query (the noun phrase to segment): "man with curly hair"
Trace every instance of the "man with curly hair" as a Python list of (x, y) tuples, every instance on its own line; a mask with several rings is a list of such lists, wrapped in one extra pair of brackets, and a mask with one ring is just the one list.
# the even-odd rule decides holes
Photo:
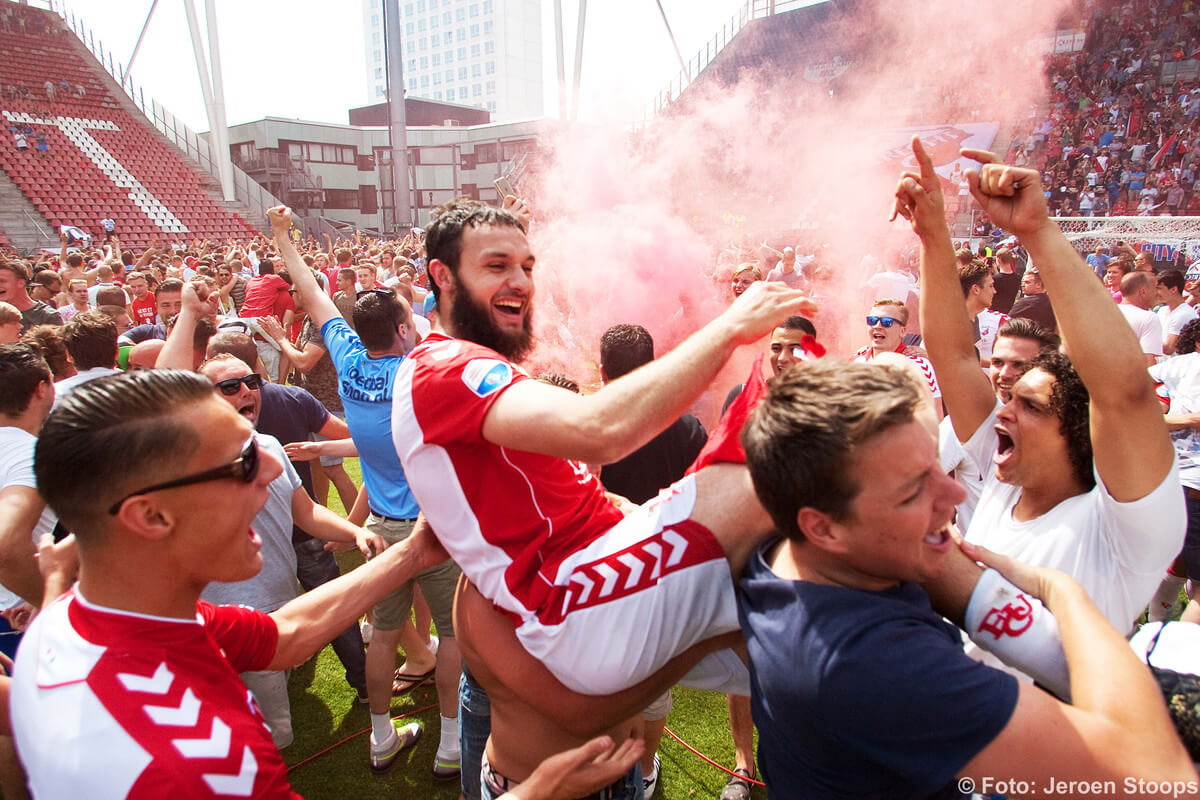
[[(922, 243), (923, 328), (929, 356), (942, 382), (945, 405), (957, 437), (986, 478), (965, 539), (1037, 566), (1059, 569), (1076, 578), (1115, 629), (1125, 634), (1146, 606), (1184, 539), (1185, 517), (1180, 478), (1160, 405), (1145, 372), (1145, 359), (1136, 337), (1085, 264), (1049, 218), (1037, 172), (1005, 165), (988, 152), (967, 150), (962, 155), (982, 162), (982, 169), (968, 173), (974, 195), (991, 217), (1019, 237), (1038, 267), (1072, 357), (1053, 352), (1041, 352), (1011, 389), (1011, 399), (1000, 405), (975, 356), (970, 325), (957, 278), (950, 235), (945, 225), (939, 186), (926, 153), (915, 143), (921, 174), (905, 173), (897, 189), (897, 211), (910, 220)], [(1012, 631), (995, 620), (997, 637)]]

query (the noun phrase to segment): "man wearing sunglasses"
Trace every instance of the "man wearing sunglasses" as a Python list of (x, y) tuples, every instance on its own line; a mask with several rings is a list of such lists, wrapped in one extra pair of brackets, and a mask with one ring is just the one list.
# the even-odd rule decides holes
[[(360, 292), (353, 311), (354, 330), (348, 325), (329, 296), (321, 290), (287, 235), (291, 220), (277, 214), (271, 219), (281, 257), (285, 260), (304, 307), (319, 329), (338, 374), (338, 388), (351, 435), (358, 449), (370, 511), (366, 527), (381, 534), (391, 544), (410, 536), (420, 511), (392, 441), (393, 388), (399, 368), (417, 339), (409, 303), (388, 289), (369, 285)], [(462, 669), (453, 624), (453, 595), (460, 571), (451, 560), (417, 576), (438, 631), (439, 643), (435, 659), (423, 644), (428, 631), (416, 631), (407, 623), (411, 616), (412, 584), (401, 584), (374, 608), (374, 631), (366, 655), (366, 678), (372, 726), (369, 748), (370, 767), (383, 771), (392, 763), (402, 744), (389, 717), (395, 676), (410, 686), (428, 677), (431, 662), (439, 696), (441, 732), (432, 772), (437, 779), (458, 779), (460, 772), (460, 751), (457, 733), (457, 688)], [(407, 659), (396, 676), (395, 653), (404, 635), (416, 641), (403, 640)]]
[(870, 363), (878, 354), (895, 352), (904, 355), (920, 367), (934, 400), (934, 406), (940, 420), (942, 414), (941, 405), (941, 391), (931, 363), (924, 356), (910, 353), (903, 341), (909, 317), (908, 308), (900, 301), (886, 298), (876, 300), (865, 319), (871, 343), (856, 352), (853, 362)]
[(22, 648), (12, 692), (14, 730), (34, 795), (45, 797), (95, 797), (98, 779), (108, 796), (139, 796), (147, 790), (176, 797), (225, 796), (290, 797), (285, 765), (238, 673), (291, 668), (305, 661), (399, 581), (445, 556), (428, 537), (416, 536), (339, 579), (284, 604), (270, 614), (238, 606), (215, 606), (198, 599), (209, 583), (246, 581), (263, 569), (263, 542), (253, 525), (283, 469), (281, 461), (260, 447), (249, 421), (237, 413), (207, 378), (185, 371), (150, 370), (98, 379), (79, 387), (43, 425), (34, 462), (39, 490), (78, 540), (79, 583), (37, 617), (27, 634), (32, 646)]
[[(278, 440), (261, 432), (256, 435), (258, 447), (282, 462), (283, 472), (269, 486), (270, 492), (267, 502), (254, 520), (254, 528), (263, 540), (263, 569), (251, 579), (233, 584), (212, 583), (201, 598), (217, 604), (238, 603), (269, 613), (297, 596), (297, 554), (293, 544), (293, 529), (324, 541), (352, 542), (369, 558), (386, 547), (383, 540), (352, 524), (312, 500), (295, 469), (287, 459)], [(254, 425), (258, 422), (260, 377), (243, 362), (231, 356), (217, 356), (202, 365), (200, 372), (213, 381), (217, 394)], [(285, 673), (276, 670), (242, 674), (243, 680), (252, 691), (271, 728), (274, 741), (281, 749), (291, 743), (292, 731)]]

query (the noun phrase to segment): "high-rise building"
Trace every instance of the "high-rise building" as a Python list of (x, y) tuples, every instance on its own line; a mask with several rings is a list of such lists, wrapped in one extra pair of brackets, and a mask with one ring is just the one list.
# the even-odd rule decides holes
[[(458, 103), (487, 109), (497, 121), (543, 116), (543, 84), (541, 26), (541, 0), (399, 0), (402, 40), (403, 70), (408, 96)], [(362, 0), (368, 94), (368, 102), (378, 102), (386, 98), (386, 66), (384, 49), (383, 0)]]

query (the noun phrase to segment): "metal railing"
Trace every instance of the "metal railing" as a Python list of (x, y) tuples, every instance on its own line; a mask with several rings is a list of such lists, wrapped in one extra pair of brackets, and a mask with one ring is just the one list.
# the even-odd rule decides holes
[(650, 117), (658, 113), (670, 105), (700, 74), (717, 56), (724, 48), (751, 21), (799, 9), (811, 5), (811, 0), (744, 0), (738, 10), (698, 51), (695, 56), (686, 62), (686, 71), (681, 69), (668, 85), (654, 97)]
[(34, 226), (42, 237), (43, 239), (50, 240), (53, 238), (44, 229), (35, 217), (26, 210), (21, 211)]
[[(49, 0), (50, 10), (59, 15), (67, 26), (79, 39), (132, 102), (159, 131), (203, 170), (219, 182), (220, 178), (219, 168), (212, 157), (207, 138), (195, 132), (152, 97), (147, 98), (142, 88), (136, 86), (133, 81), (124, 71), (124, 65), (113, 61), (111, 49), (106, 53), (102, 42), (84, 22), (60, 0)], [(254, 218), (246, 221), (259, 228), (267, 209), (283, 203), (234, 164), (233, 169), (235, 198), (247, 207)]]

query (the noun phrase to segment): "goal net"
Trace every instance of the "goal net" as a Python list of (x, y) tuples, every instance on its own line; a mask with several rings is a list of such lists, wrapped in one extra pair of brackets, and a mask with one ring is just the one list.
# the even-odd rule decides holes
[(1112, 247), (1122, 242), (1137, 250), (1152, 250), (1156, 261), (1169, 261), (1175, 258), (1177, 251), (1183, 250), (1188, 266), (1200, 260), (1200, 216), (1122, 216), (1118, 217), (1059, 217), (1054, 219), (1066, 237), (1083, 254), (1093, 251), (1097, 246)]

